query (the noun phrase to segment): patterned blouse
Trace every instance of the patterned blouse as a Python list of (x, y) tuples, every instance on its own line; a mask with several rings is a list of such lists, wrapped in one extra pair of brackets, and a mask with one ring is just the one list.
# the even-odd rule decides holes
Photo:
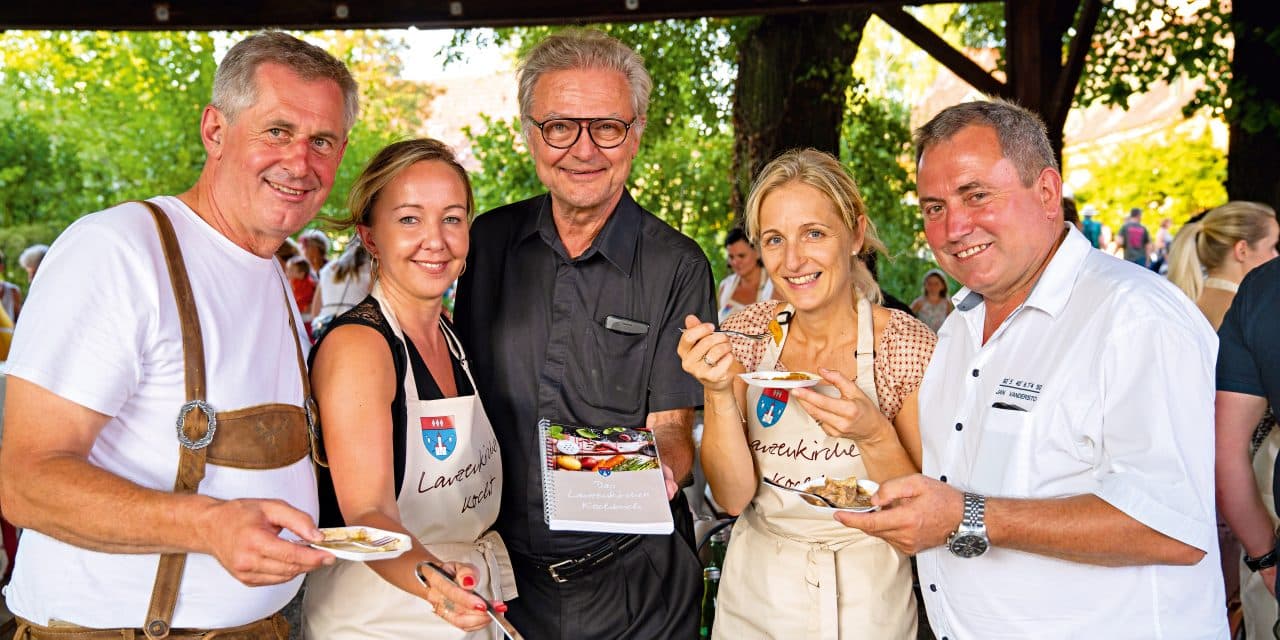
[[(889, 309), (890, 317), (875, 347), (874, 365), (876, 389), (882, 413), (891, 420), (895, 418), (905, 399), (919, 387), (937, 340), (936, 335), (924, 324), (905, 312)], [(751, 305), (729, 317), (721, 328), (748, 333), (765, 333), (769, 331), (770, 321), (790, 307), (787, 303), (771, 300)], [(731, 342), (734, 354), (748, 372), (757, 370), (766, 351), (767, 341), (732, 337)], [(780, 361), (775, 366), (775, 370), (785, 370)]]

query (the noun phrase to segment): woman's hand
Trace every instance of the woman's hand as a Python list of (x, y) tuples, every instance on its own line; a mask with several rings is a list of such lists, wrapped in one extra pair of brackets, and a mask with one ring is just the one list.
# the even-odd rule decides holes
[[(472, 591), (477, 584), (475, 567), (467, 563), (453, 562), (436, 563), (446, 571), (453, 574), (456, 584), (451, 584), (447, 578), (432, 570), (419, 567), (420, 578), (425, 577), (426, 600), (431, 603), (436, 614), (454, 626), (467, 631), (474, 631), (485, 628), (490, 622), (484, 601)], [(493, 604), (496, 611), (503, 612), (507, 611), (507, 604), (496, 600)]]
[(700, 322), (696, 316), (688, 315), (685, 319), (685, 330), (677, 346), (683, 369), (698, 380), (709, 391), (728, 391), (732, 389), (732, 381), (736, 375), (745, 371), (733, 356), (728, 336), (715, 332), (716, 328), (713, 324)]
[(838, 371), (819, 368), (818, 373), (841, 393), (839, 398), (833, 398), (811, 388), (799, 388), (792, 390), (791, 394), (808, 414), (816, 420), (825, 433), (831, 436), (849, 438), (860, 444), (876, 441), (894, 433), (892, 425), (879, 409), (855, 383)]

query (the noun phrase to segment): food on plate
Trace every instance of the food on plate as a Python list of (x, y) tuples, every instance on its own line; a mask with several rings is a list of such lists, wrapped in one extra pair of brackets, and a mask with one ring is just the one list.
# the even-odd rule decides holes
[(581, 462), (576, 456), (570, 455), (557, 455), (555, 459), (557, 466), (562, 469), (574, 471), (580, 470), (584, 467)]
[(872, 507), (871, 496), (864, 488), (858, 485), (858, 480), (855, 475), (844, 479), (826, 479), (823, 485), (810, 487), (808, 491), (821, 496), (841, 508), (859, 508)]
[(338, 528), (322, 530), (324, 537), (323, 541), (315, 544), (331, 549), (366, 553), (397, 550), (401, 543), (400, 539), (396, 539), (380, 546), (375, 546), (371, 544), (373, 540), (366, 529)]
[(772, 378), (775, 380), (812, 380), (815, 378), (809, 374), (802, 372), (789, 372), (785, 375)]

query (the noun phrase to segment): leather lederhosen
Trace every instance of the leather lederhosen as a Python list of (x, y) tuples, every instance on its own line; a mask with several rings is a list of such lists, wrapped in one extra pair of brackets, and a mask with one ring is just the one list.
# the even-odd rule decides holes
[[(315, 409), (295, 318), (288, 304), (289, 295), (282, 280), (286, 312), (294, 338), (304, 398), (303, 406), (278, 403), (263, 404), (229, 411), (217, 410), (206, 402), (205, 361), (200, 326), (191, 286), (173, 227), (166, 213), (153, 203), (142, 201), (154, 217), (164, 253), (179, 315), (184, 354), (186, 401), (177, 415), (177, 437), (180, 444), (178, 469), (174, 493), (196, 493), (205, 473), (205, 464), (256, 470), (281, 468), (295, 463), (310, 453), (318, 464), (323, 462), (316, 446)], [(168, 638), (186, 558), (186, 553), (162, 553), (143, 632), (152, 640)]]

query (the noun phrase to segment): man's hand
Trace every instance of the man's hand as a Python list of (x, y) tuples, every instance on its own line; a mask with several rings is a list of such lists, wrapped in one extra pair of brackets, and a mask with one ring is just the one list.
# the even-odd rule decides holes
[(301, 574), (335, 562), (334, 555), (280, 538), (279, 533), (283, 528), (292, 531), (305, 541), (313, 542), (322, 540), (323, 536), (309, 516), (280, 500), (240, 499), (212, 503), (196, 520), (205, 552), (213, 556), (235, 578), (248, 586), (262, 586), (286, 582)]
[(864, 513), (838, 512), (834, 517), (843, 524), (880, 538), (909, 556), (944, 544), (948, 536), (958, 528), (963, 514), (963, 493), (947, 484), (919, 474), (886, 481), (872, 498), (873, 504), (880, 507), (881, 511)]
[(679, 485), (675, 479), (672, 469), (665, 463), (661, 463), (661, 468), (666, 488), (668, 501), (672, 500), (679, 489)]

